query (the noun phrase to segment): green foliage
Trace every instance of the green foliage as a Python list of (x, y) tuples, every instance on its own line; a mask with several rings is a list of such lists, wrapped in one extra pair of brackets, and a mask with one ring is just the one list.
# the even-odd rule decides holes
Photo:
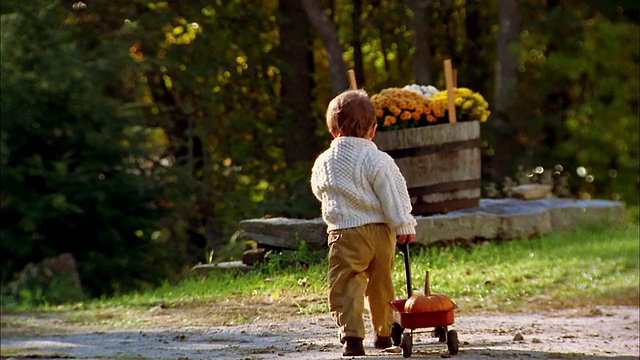
[[(167, 156), (174, 158), (173, 168), (179, 169), (176, 184), (182, 184), (166, 189), (175, 209), (168, 225), (173, 237), (206, 250), (220, 250), (235, 231), (239, 220), (271, 214), (286, 215), (309, 215), (308, 206), (296, 209), (301, 192), (297, 166), (285, 163), (282, 145), (284, 132), (276, 129), (286, 127), (286, 118), (277, 118), (279, 70), (275, 54), (278, 38), (274, 12), (277, 6), (274, 1), (263, 2), (262, 6), (248, 7), (240, 0), (194, 6), (177, 3), (165, 3), (138, 9), (135, 24), (137, 31), (125, 36), (132, 44), (141, 42), (140, 76), (134, 79), (134, 85), (144, 97), (146, 121), (151, 124), (161, 124), (168, 139)], [(184, 39), (177, 35), (194, 28), (198, 30), (194, 36)], [(205, 250), (193, 260), (201, 261)]]
[(2, 298), (3, 306), (28, 309), (38, 307), (42, 307), (46, 308), (53, 305), (68, 303), (72, 303), (86, 300), (86, 296), (75, 284), (70, 277), (54, 274), (45, 282), (35, 279), (31, 279), (27, 282), (15, 282), (10, 284), (2, 289)]
[(640, 5), (637, 1), (631, 0), (613, 0), (604, 2), (596, 0), (591, 0), (590, 2), (594, 6), (606, 17), (612, 21), (621, 20), (631, 21), (638, 25), (640, 24)]
[[(319, 206), (307, 186), (311, 162), (289, 163), (283, 149), (292, 123), (280, 85), (281, 75), (290, 66), (279, 50), (279, 2), (270, 0), (251, 7), (241, 0), (202, 3), (130, 1), (90, 2), (83, 9), (61, 1), (22, 2), (11, 0), (2, 2), (2, 130), (0, 134), (0, 161), (2, 168), (2, 197), (0, 201), (3, 283), (27, 263), (69, 250), (77, 256), (84, 282), (95, 296), (149, 285), (180, 267), (203, 261), (212, 250), (219, 255), (241, 219), (273, 215), (306, 218), (319, 216)], [(638, 81), (638, 46), (638, 32), (635, 2), (566, 1), (558, 8), (542, 1), (519, 1), (522, 32), (519, 46), (519, 107), (507, 125), (518, 130), (514, 138), (520, 148), (510, 156), (510, 173), (539, 166), (552, 173), (561, 164), (560, 176), (551, 179), (570, 191), (562, 196), (612, 197), (636, 205), (638, 197)], [(430, 62), (432, 85), (444, 88), (443, 59), (451, 58), (458, 73), (458, 83), (484, 95), (492, 108), (498, 1), (456, 1), (430, 1), (426, 12), (432, 56)], [(405, 1), (377, 1), (363, 3), (361, 40), (365, 80), (361, 85), (371, 94), (388, 87), (413, 83), (412, 12)], [(315, 124), (317, 138), (309, 139), (308, 146), (317, 149), (330, 143), (322, 115), (331, 96), (326, 55), (321, 41), (309, 41), (312, 105), (306, 120)], [(354, 65), (352, 1), (332, 1), (331, 14), (339, 33), (349, 68)], [(500, 140), (501, 131), (491, 126), (482, 126), (487, 148)], [(583, 177), (575, 174), (578, 167), (586, 168)]]
[[(156, 284), (169, 273), (171, 263), (163, 263), (172, 256), (163, 246), (159, 221), (165, 212), (159, 203), (164, 169), (155, 165), (148, 128), (135, 125), (135, 119), (121, 107), (121, 91), (126, 88), (121, 81), (130, 62), (126, 45), (115, 40), (99, 40), (96, 33), (82, 26), (70, 7), (65, 9), (57, 2), (14, 2), (16, 13), (2, 15), (2, 129), (2, 201), (0, 205), (2, 277), (3, 284), (25, 265), (66, 252), (72, 253), (76, 259), (84, 288), (93, 296), (131, 290), (147, 284)], [(38, 298), (35, 293), (29, 297)]]
[[(633, 203), (637, 202), (639, 181), (638, 118), (639, 104), (638, 99), (639, 85), (637, 81), (627, 81), (640, 77), (637, 66), (639, 55), (638, 46), (627, 46), (639, 42), (637, 25), (624, 22), (611, 22), (597, 15), (589, 15), (587, 6), (575, 6), (570, 11), (559, 8), (535, 23), (536, 31), (524, 31), (521, 40), (521, 72), (518, 117), (514, 121), (519, 129), (523, 150), (514, 162), (532, 168), (539, 165), (551, 170), (558, 164), (569, 171), (569, 183), (575, 193), (583, 193)], [(585, 169), (579, 174), (574, 173), (580, 166)]]
[(625, 210), (627, 217), (627, 222), (634, 225), (638, 226), (640, 222), (640, 207), (637, 205), (630, 204), (626, 206)]

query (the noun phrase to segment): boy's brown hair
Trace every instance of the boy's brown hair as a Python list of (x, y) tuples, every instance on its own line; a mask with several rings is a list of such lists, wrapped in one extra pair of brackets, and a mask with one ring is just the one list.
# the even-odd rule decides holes
[(335, 97), (330, 103), (327, 109), (326, 116), (326, 120), (329, 130), (337, 133), (342, 136), (365, 137), (367, 133), (376, 123), (376, 111), (375, 107), (364, 90), (348, 90)]

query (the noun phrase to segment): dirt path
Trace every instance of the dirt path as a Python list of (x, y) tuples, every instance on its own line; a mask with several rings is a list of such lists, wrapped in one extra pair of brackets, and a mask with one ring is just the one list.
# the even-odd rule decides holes
[[(342, 359), (335, 328), (328, 314), (298, 315), (296, 308), (264, 303), (246, 308), (244, 303), (231, 308), (215, 306), (191, 308), (167, 309), (159, 306), (140, 314), (102, 314), (106, 319), (121, 318), (119, 325), (109, 324), (101, 326), (84, 325), (81, 316), (68, 313), (29, 315), (2, 315), (1, 359), (180, 359), (184, 360), (205, 359)], [(460, 352), (452, 359), (638, 359), (640, 354), (639, 337), (639, 313), (637, 307), (599, 307), (587, 309), (575, 309), (540, 313), (494, 314), (485, 315), (457, 313), (455, 323), (449, 328), (457, 330), (460, 343)], [(428, 333), (414, 333), (411, 359), (435, 359), (449, 356), (446, 345), (440, 343)], [(385, 353), (372, 348), (372, 337), (365, 339), (366, 358), (402, 359), (402, 354)], [(522, 334), (522, 340), (514, 340), (515, 334)]]

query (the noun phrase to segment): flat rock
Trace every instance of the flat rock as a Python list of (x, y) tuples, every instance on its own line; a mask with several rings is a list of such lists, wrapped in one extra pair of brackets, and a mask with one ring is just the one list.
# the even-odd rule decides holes
[[(547, 234), (558, 231), (566, 231), (590, 224), (606, 224), (612, 226), (622, 226), (625, 218), (625, 209), (621, 202), (602, 200), (583, 200), (547, 198), (531, 200), (507, 199), (481, 199), (480, 206), (431, 216), (416, 216), (417, 223), (416, 232), (418, 244), (426, 245), (431, 243), (481, 239), (513, 239)], [(294, 250), (299, 248), (303, 241), (313, 250), (326, 249), (326, 226), (321, 218), (307, 219), (269, 218), (244, 220), (240, 222), (240, 232), (236, 238), (253, 240), (262, 245)]]
[(274, 247), (294, 250), (299, 249), (303, 240), (312, 249), (316, 250), (321, 249), (326, 247), (327, 227), (321, 218), (309, 219), (270, 218), (266, 219), (250, 219), (240, 221), (241, 232), (237, 239), (254, 240), (259, 244)]
[(533, 184), (526, 184), (522, 185), (516, 186), (512, 188), (513, 197), (520, 199), (527, 200), (535, 199), (550, 198), (552, 194), (553, 185)]

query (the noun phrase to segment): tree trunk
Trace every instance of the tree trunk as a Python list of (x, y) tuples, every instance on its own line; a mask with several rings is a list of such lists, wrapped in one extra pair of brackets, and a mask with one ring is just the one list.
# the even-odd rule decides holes
[(508, 113), (509, 108), (514, 104), (516, 92), (517, 78), (517, 58), (511, 46), (518, 40), (519, 32), (518, 0), (499, 0), (499, 31), (498, 38), (495, 86), (494, 108), (499, 113)]
[(494, 144), (494, 155), (488, 159), (486, 170), (488, 177), (495, 181), (502, 181), (509, 173), (510, 155), (518, 148), (516, 130), (510, 123), (510, 116), (509, 112), (515, 102), (517, 93), (517, 58), (511, 48), (512, 44), (517, 41), (519, 32), (518, 0), (499, 0), (499, 29), (497, 49), (497, 58), (495, 80), (494, 108), (491, 122), (496, 140)]
[(482, 20), (480, 14), (480, 8), (487, 5), (481, 0), (468, 0), (466, 8), (465, 29), (466, 39), (464, 45), (464, 53), (462, 63), (465, 67), (464, 70), (465, 78), (458, 82), (460, 87), (467, 87), (483, 94), (489, 94), (489, 87), (487, 86), (489, 82), (483, 80), (491, 77), (492, 73), (491, 65), (486, 63), (482, 44), (482, 38), (487, 36), (482, 32)]
[(365, 81), (363, 60), (362, 43), (361, 39), (362, 27), (361, 19), (362, 11), (362, 0), (353, 0), (352, 25), (352, 37), (351, 46), (353, 47), (354, 55), (354, 70), (357, 84), (359, 88), (363, 87)]
[(342, 58), (343, 54), (343, 50), (340, 41), (335, 24), (324, 12), (319, 0), (301, 0), (310, 22), (318, 33), (326, 49), (329, 61), (331, 86), (333, 95), (336, 95), (348, 89), (349, 85), (348, 83), (346, 66)]
[(431, 54), (428, 33), (428, 27), (427, 10), (431, 2), (430, 0), (413, 0), (410, 5), (413, 15), (413, 26), (414, 30), (413, 43), (414, 50), (413, 59), (413, 70), (416, 84), (425, 85), (431, 85), (431, 74), (430, 70), (431, 58)]
[(285, 159), (289, 165), (300, 161), (311, 161), (316, 154), (316, 149), (309, 140), (314, 138), (315, 124), (311, 116), (311, 89), (312, 85), (309, 62), (310, 52), (310, 26), (305, 12), (299, 0), (279, 0), (281, 16), (279, 25), (281, 42), (279, 51), (283, 64), (281, 72), (281, 97), (282, 105), (279, 112), (284, 123), (282, 128), (286, 133), (282, 134), (284, 141), (283, 147), (285, 152)]

